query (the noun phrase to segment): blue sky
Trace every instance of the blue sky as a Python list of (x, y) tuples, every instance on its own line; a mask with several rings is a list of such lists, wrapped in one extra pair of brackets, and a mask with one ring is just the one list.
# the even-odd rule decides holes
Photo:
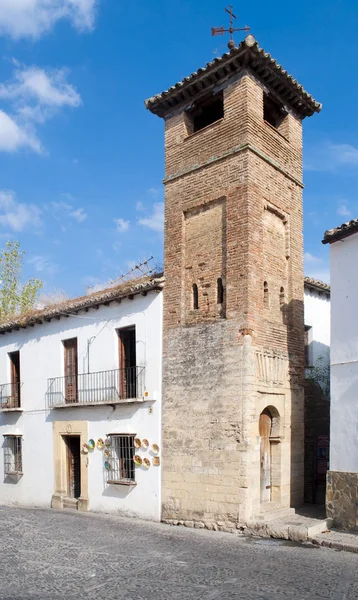
[[(0, 244), (9, 239), (19, 240), (26, 253), (24, 277), (35, 276), (43, 279), (47, 293), (60, 289), (72, 296), (82, 294), (87, 286), (114, 279), (129, 270), (132, 264), (153, 255), (160, 261), (162, 256), (163, 190), (163, 122), (144, 109), (144, 99), (168, 87), (226, 50), (227, 38), (211, 38), (210, 27), (227, 24), (223, 3), (216, 0), (166, 0), (126, 2), (119, 0), (0, 0)], [(241, 25), (249, 24), (260, 45), (273, 55), (323, 106), (322, 113), (304, 121), (304, 194), (306, 274), (328, 281), (329, 275), (328, 249), (320, 244), (324, 230), (358, 216), (358, 128), (356, 64), (358, 55), (358, 5), (351, 0), (301, 0), (299, 5), (280, 0), (270, 3), (259, 0), (255, 3), (234, 5)]]

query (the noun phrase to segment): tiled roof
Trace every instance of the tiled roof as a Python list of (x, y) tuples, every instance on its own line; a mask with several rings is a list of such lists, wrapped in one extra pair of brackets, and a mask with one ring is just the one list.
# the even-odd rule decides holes
[(329, 294), (330, 294), (330, 285), (324, 282), (309, 277), (305, 277), (304, 279), (304, 283), (305, 287), (313, 288), (314, 289), (319, 291), (323, 291)]
[(349, 236), (357, 232), (358, 232), (358, 219), (354, 219), (350, 221), (345, 223), (344, 223), (338, 227), (325, 231), (324, 238), (322, 241), (323, 244), (331, 243)]
[(175, 109), (180, 105), (186, 104), (199, 94), (213, 87), (224, 80), (228, 79), (244, 69), (249, 70), (280, 98), (282, 102), (288, 106), (302, 118), (309, 116), (321, 110), (321, 104), (305, 91), (303, 87), (267, 53), (260, 47), (252, 35), (248, 35), (240, 44), (221, 57), (216, 58), (205, 66), (163, 92), (146, 100), (145, 105), (150, 111), (162, 117)]
[(140, 294), (144, 294), (152, 290), (161, 290), (164, 282), (164, 278), (162, 274), (157, 274), (150, 276), (146, 276), (103, 290), (78, 298), (47, 306), (46, 308), (39, 310), (33, 310), (24, 314), (15, 316), (0, 324), (0, 334), (51, 321), (51, 319), (65, 317), (75, 314), (82, 310), (95, 309), (102, 305), (108, 305), (112, 302)]

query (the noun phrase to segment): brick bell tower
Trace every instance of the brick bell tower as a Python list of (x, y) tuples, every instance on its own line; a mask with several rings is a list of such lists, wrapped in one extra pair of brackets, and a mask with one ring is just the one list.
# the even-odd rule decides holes
[(302, 120), (320, 110), (321, 106), (260, 46), (251, 34), (240, 44), (164, 92), (146, 101), (146, 108), (165, 120), (165, 262), (163, 377), (162, 517), (166, 521), (188, 521), (214, 528), (231, 528), (271, 509), (294, 506), (303, 502), (303, 458), (304, 454), (303, 379), (304, 363), (302, 193)]

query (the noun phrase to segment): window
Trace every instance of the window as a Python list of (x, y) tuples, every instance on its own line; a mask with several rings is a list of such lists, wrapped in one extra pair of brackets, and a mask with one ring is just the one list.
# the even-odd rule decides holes
[(108, 434), (111, 444), (109, 448), (110, 455), (107, 462), (109, 463), (107, 483), (120, 484), (131, 484), (135, 483), (135, 470), (134, 457), (135, 453), (134, 444), (135, 434)]
[(199, 301), (198, 292), (198, 288), (197, 284), (193, 284), (193, 289), (192, 287), (193, 293), (193, 308), (194, 310), (198, 310), (199, 308)]
[(264, 114), (263, 116), (264, 120), (275, 128), (278, 129), (287, 115), (287, 113), (284, 108), (283, 105), (270, 95), (264, 94), (263, 102)]
[(209, 97), (196, 101), (192, 109), (186, 112), (186, 117), (188, 133), (190, 134), (200, 130), (224, 117), (224, 106), (223, 93), (222, 91), (216, 94), (211, 94)]
[(119, 342), (120, 385), (120, 397), (123, 399), (137, 398), (137, 380), (136, 347), (136, 330), (134, 326), (118, 330)]
[(264, 308), (269, 308), (269, 291), (268, 284), (265, 280), (264, 285)]
[(4, 435), (4, 475), (22, 475), (22, 436), (10, 435)]
[(311, 350), (310, 345), (311, 341), (312, 327), (310, 326), (305, 326), (304, 331), (304, 351), (305, 367), (310, 367), (312, 366), (311, 361), (312, 363)]
[(77, 338), (74, 338), (63, 341), (64, 349), (64, 357), (65, 391), (65, 403), (76, 403), (78, 400), (78, 361)]
[(14, 351), (16, 352), (9, 353), (10, 365), (11, 388), (7, 400), (7, 408), (20, 408), (20, 390), (21, 386), (20, 379), (20, 351)]
[(223, 304), (224, 302), (224, 287), (222, 278), (218, 278), (217, 281), (217, 303), (219, 304)]

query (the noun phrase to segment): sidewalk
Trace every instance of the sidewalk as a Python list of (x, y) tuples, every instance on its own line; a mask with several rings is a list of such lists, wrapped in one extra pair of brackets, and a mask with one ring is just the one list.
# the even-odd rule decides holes
[(314, 536), (309, 539), (313, 544), (338, 550), (342, 550), (358, 554), (358, 531), (355, 533), (347, 533), (337, 530), (331, 529), (331, 530)]

